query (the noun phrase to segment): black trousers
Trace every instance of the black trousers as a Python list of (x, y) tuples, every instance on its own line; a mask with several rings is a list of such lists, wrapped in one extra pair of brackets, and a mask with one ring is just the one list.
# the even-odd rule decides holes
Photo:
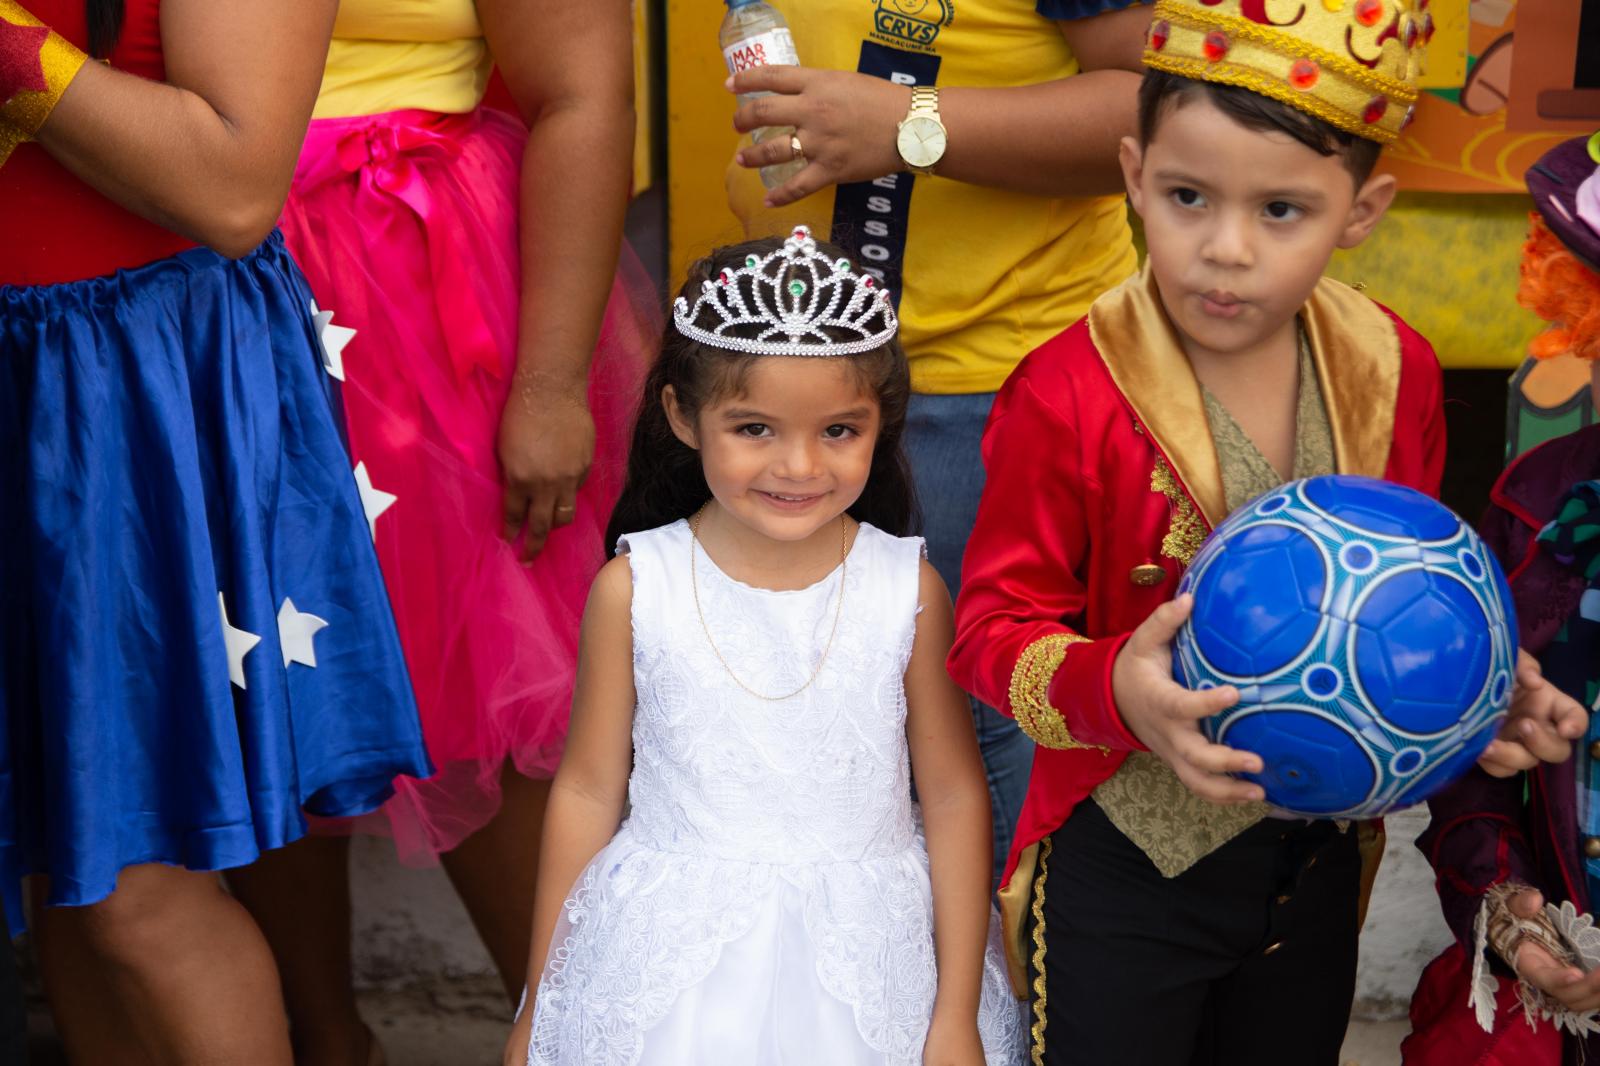
[(1361, 864), (1355, 828), (1343, 833), (1331, 822), (1262, 821), (1175, 878), (1166, 879), (1091, 799), (1079, 804), (1067, 822), (1042, 845), (1028, 932), (1032, 1063), (1074, 1066), (1337, 1066), (1354, 991), (1358, 932), (1357, 915)]

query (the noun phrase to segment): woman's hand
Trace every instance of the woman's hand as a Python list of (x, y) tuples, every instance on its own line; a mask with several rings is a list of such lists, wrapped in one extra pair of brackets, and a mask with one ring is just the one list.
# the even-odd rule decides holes
[(948, 1012), (940, 1011), (936, 1006), (924, 1047), (923, 1066), (984, 1066), (986, 1060), (974, 1016), (956, 1019)]
[(518, 371), (502, 415), (498, 438), (498, 452), (505, 483), (503, 491), (504, 537), (513, 545), (523, 536), (519, 557), (527, 564), (543, 549), (550, 531), (572, 523), (576, 513), (578, 490), (588, 473), (595, 449), (595, 427), (587, 405), (587, 383), (556, 378), (536, 372)]
[[(794, 202), (829, 185), (874, 179), (904, 169), (896, 144), (898, 126), (910, 108), (910, 87), (851, 71), (839, 71), (790, 66), (762, 66), (738, 73), (724, 84), (735, 94), (758, 92), (774, 93), (738, 107), (734, 117), (735, 127), (743, 133), (762, 127), (794, 127), (808, 165), (789, 181), (767, 193), (766, 204), (771, 208)], [(788, 138), (772, 138), (740, 150), (735, 158), (739, 165), (752, 169), (790, 162), (794, 157)]]

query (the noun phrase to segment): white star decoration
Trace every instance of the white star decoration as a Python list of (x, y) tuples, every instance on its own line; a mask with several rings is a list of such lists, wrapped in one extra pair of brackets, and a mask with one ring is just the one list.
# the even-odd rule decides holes
[(289, 598), (285, 598), (277, 617), (281, 648), (285, 669), (294, 661), (312, 668), (317, 666), (314, 644), (314, 636), (329, 624), (326, 620), (312, 614), (300, 612)]
[(359, 462), (354, 469), (354, 474), (371, 534), (375, 541), (375, 528), (376, 520), (397, 501), (397, 496), (374, 487), (364, 462)]
[(220, 614), (228, 661), (229, 676), (232, 683), (242, 689), (247, 689), (243, 668), (243, 659), (261, 640), (261, 636), (233, 627), (229, 622), (223, 593), (219, 590), (218, 597)]
[(342, 357), (345, 348), (356, 335), (357, 331), (348, 327), (332, 325), (333, 311), (318, 310), (316, 303), (312, 301), (309, 306), (315, 321), (323, 353), (324, 366), (329, 375), (342, 382), (345, 380)]

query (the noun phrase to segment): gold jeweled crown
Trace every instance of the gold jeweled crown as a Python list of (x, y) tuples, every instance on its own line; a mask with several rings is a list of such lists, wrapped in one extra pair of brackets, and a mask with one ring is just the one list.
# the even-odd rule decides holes
[(1235, 85), (1288, 104), (1350, 133), (1386, 144), (1394, 141), (1413, 115), (1424, 50), (1435, 29), (1428, 0), (1157, 0), (1143, 58), (1149, 67), (1196, 80)]

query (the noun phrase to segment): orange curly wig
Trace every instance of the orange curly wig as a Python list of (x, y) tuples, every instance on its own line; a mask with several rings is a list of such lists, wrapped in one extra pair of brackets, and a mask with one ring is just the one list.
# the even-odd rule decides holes
[(1530, 352), (1535, 358), (1546, 359), (1569, 353), (1591, 361), (1600, 356), (1600, 275), (1572, 253), (1546, 225), (1538, 213), (1531, 214), (1531, 231), (1523, 250), (1518, 303), (1554, 326), (1530, 342)]

